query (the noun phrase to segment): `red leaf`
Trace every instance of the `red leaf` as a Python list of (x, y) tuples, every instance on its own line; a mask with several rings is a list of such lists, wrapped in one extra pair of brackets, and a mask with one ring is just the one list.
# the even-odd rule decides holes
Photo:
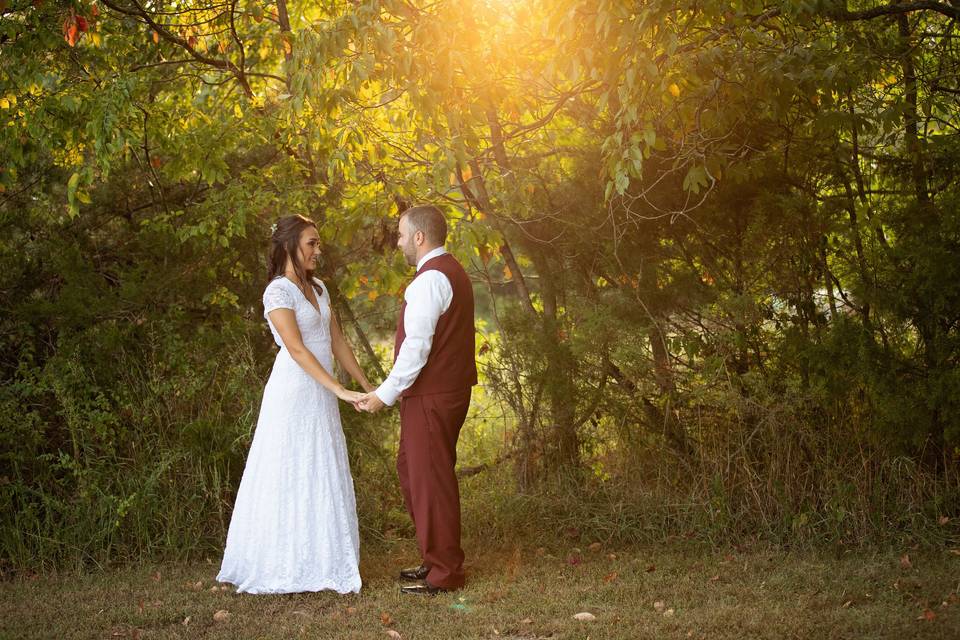
[(74, 47), (76, 43), (77, 39), (77, 33), (78, 33), (76, 24), (71, 21), (69, 25), (65, 31), (64, 38), (70, 47)]
[(86, 32), (88, 29), (88, 23), (86, 19), (82, 16), (76, 16), (76, 22), (78, 29), (82, 32)]

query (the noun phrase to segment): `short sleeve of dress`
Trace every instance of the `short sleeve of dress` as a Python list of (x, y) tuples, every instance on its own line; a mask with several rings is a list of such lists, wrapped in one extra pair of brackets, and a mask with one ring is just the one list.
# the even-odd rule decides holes
[(291, 292), (277, 279), (270, 283), (267, 287), (263, 295), (264, 315), (278, 308), (295, 309), (294, 298)]

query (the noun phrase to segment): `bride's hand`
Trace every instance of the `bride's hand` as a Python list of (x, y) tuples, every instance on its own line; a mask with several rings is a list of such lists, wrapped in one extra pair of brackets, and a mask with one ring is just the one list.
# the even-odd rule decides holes
[(359, 392), (340, 387), (336, 393), (336, 396), (341, 400), (355, 405), (364, 397), (364, 393)]

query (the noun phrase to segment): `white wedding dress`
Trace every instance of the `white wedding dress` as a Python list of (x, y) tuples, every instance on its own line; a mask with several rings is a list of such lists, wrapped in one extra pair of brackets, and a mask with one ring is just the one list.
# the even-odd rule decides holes
[(359, 592), (361, 585), (359, 570), (359, 538), (354, 489), (336, 396), (307, 374), (291, 357), (267, 314), (277, 308), (293, 309), (305, 345), (329, 373), (333, 374), (329, 296), (320, 281), (319, 312), (290, 280), (279, 276), (268, 285), (263, 296), (264, 314), (280, 349), (264, 391), (258, 422), (234, 506), (218, 581), (235, 584), (239, 593), (289, 593), (330, 589), (340, 593)]

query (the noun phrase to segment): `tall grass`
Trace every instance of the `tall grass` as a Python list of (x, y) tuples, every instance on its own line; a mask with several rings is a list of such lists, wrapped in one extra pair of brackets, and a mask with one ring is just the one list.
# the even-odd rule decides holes
[[(537, 486), (518, 492), (512, 458), (503, 455), (503, 430), (478, 423), (465, 426), (460, 449), (471, 459), (488, 454), (503, 461), (461, 482), (465, 534), (486, 544), (600, 540), (624, 543), (662, 543), (682, 539), (717, 545), (763, 540), (785, 545), (960, 544), (960, 474), (952, 461), (935, 471), (910, 458), (894, 456), (851, 401), (825, 412), (822, 398), (754, 389), (748, 394), (731, 387), (684, 407), (677, 415), (694, 444), (691, 455), (675, 455), (661, 436), (605, 416), (584, 439), (582, 464), (577, 469), (550, 469)], [(80, 568), (148, 558), (218, 557), (271, 363), (272, 346), (259, 325), (236, 322), (217, 332), (188, 333), (163, 326), (137, 330), (131, 337), (115, 327), (97, 327), (59, 346), (55, 356), (38, 369), (24, 356), (16, 381), (0, 391), (1, 440), (0, 505), (5, 515), (0, 531), (3, 572), (54, 567)], [(397, 487), (393, 461), (397, 435), (396, 415), (387, 411), (374, 417), (343, 411), (365, 547), (413, 532)]]
[(678, 456), (657, 434), (623, 436), (622, 428), (609, 424), (594, 436), (604, 442), (579, 470), (555, 470), (529, 493), (516, 493), (509, 468), (465, 481), (467, 528), (507, 543), (519, 537), (544, 544), (566, 539), (615, 541), (622, 543), (661, 543), (680, 538), (718, 546), (758, 540), (789, 546), (812, 547), (826, 544), (847, 547), (899, 544), (960, 545), (960, 466), (950, 463), (939, 469), (926, 468), (912, 458), (895, 455), (853, 415), (839, 412), (840, 420), (812, 411), (809, 396), (743, 394), (732, 388), (711, 403), (687, 408), (680, 416), (695, 448), (690, 456)]

